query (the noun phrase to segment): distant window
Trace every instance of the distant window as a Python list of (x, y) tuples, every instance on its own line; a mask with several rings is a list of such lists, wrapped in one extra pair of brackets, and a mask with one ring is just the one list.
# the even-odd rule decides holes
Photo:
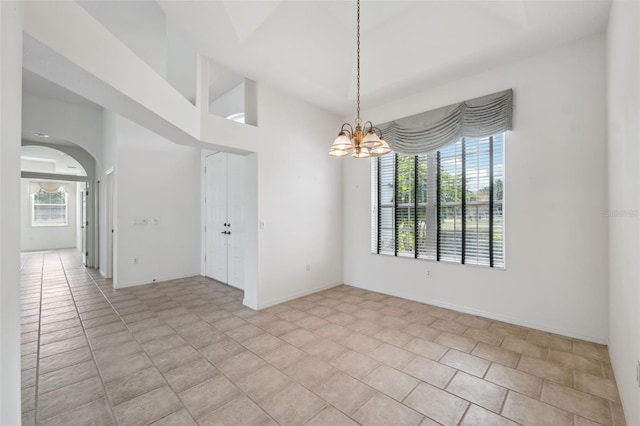
[(32, 226), (68, 226), (68, 208), (67, 203), (68, 195), (63, 186), (58, 184), (57, 188), (48, 181), (46, 185), (40, 184), (35, 184), (39, 187), (31, 196)]
[(241, 123), (245, 124), (245, 113), (243, 112), (239, 113), (237, 113), (230, 115), (226, 117), (227, 119)]

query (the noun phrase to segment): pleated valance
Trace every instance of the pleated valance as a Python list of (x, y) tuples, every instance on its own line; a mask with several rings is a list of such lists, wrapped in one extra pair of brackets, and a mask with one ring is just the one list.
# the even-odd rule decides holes
[(440, 149), (455, 142), (463, 137), (486, 137), (512, 129), (513, 102), (513, 93), (512, 88), (504, 91), (469, 100), (378, 125), (385, 139), (389, 144), (393, 151), (404, 154), (413, 155), (422, 154)]

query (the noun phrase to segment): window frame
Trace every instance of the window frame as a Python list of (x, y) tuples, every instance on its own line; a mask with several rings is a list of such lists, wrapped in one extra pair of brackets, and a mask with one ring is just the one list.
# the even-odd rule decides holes
[[(35, 202), (36, 194), (40, 191), (44, 191), (42, 188), (30, 195), (30, 210), (31, 226), (40, 228), (45, 227), (69, 227), (69, 193), (63, 185), (60, 186), (63, 188), (64, 198), (64, 204), (38, 203)], [(44, 206), (57, 207), (64, 206), (64, 223), (45, 223), (37, 222), (35, 215), (36, 206)]]
[[(371, 253), (390, 256), (461, 264), (506, 271), (505, 210), (505, 133), (498, 133), (492, 136), (481, 138), (462, 138), (455, 143), (460, 146), (460, 153), (448, 156), (461, 164), (459, 173), (453, 174), (453, 181), (459, 180), (460, 192), (458, 200), (443, 202), (441, 152), (450, 146), (429, 154), (417, 155), (403, 155), (414, 159), (413, 182), (413, 207), (408, 208), (413, 211), (414, 237), (411, 253), (399, 250), (398, 235), (398, 208), (407, 208), (402, 204), (398, 204), (398, 156), (403, 154), (393, 153), (393, 203), (382, 203), (380, 186), (392, 184), (382, 181), (381, 157), (372, 160), (372, 190)], [(453, 236), (453, 253), (443, 253), (442, 237), (442, 206), (455, 209), (461, 223), (455, 229)], [(382, 210), (391, 207), (392, 230), (387, 230), (384, 237), (381, 231), (383, 225)], [(467, 163), (470, 158), (471, 167), (484, 162), (489, 167), (471, 169), (471, 179), (467, 178)], [(427, 168), (426, 173), (418, 169), (419, 157), (425, 156)], [(427, 196), (419, 199), (419, 190), (427, 190)], [(486, 225), (480, 227), (480, 219), (488, 215)], [(387, 239), (393, 246), (393, 250), (385, 249)], [(385, 177), (389, 181), (390, 173), (386, 164)], [(467, 153), (467, 144), (471, 147), (471, 154)], [(496, 189), (497, 184), (501, 189), (499, 194)], [(484, 194), (485, 199), (480, 199), (479, 194)], [(419, 172), (424, 176), (419, 179)], [(425, 212), (422, 218), (421, 210)], [(454, 235), (459, 232), (459, 238)]]

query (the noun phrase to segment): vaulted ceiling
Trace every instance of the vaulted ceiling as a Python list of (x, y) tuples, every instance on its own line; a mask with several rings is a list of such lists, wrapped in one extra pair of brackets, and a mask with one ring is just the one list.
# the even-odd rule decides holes
[[(320, 107), (340, 115), (352, 114), (355, 108), (356, 80), (356, 1), (147, 1), (80, 1), (83, 7), (190, 99), (195, 91), (195, 52), (213, 58), (221, 70), (220, 80), (236, 84), (238, 75), (266, 82)], [(604, 31), (608, 20), (609, 0), (545, 1), (541, 0), (483, 1), (439, 1), (363, 0), (361, 7), (362, 33), (362, 108), (403, 97), (408, 94), (489, 69), (501, 63), (513, 61), (567, 42)]]

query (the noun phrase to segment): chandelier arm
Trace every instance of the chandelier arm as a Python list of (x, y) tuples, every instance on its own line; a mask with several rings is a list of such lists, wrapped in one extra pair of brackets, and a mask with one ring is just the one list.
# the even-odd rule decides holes
[[(341, 129), (342, 132), (348, 133), (348, 134), (350, 138), (353, 136), (354, 132), (354, 130), (350, 123), (343, 123)], [(349, 128), (345, 128), (345, 126), (347, 127)]]

